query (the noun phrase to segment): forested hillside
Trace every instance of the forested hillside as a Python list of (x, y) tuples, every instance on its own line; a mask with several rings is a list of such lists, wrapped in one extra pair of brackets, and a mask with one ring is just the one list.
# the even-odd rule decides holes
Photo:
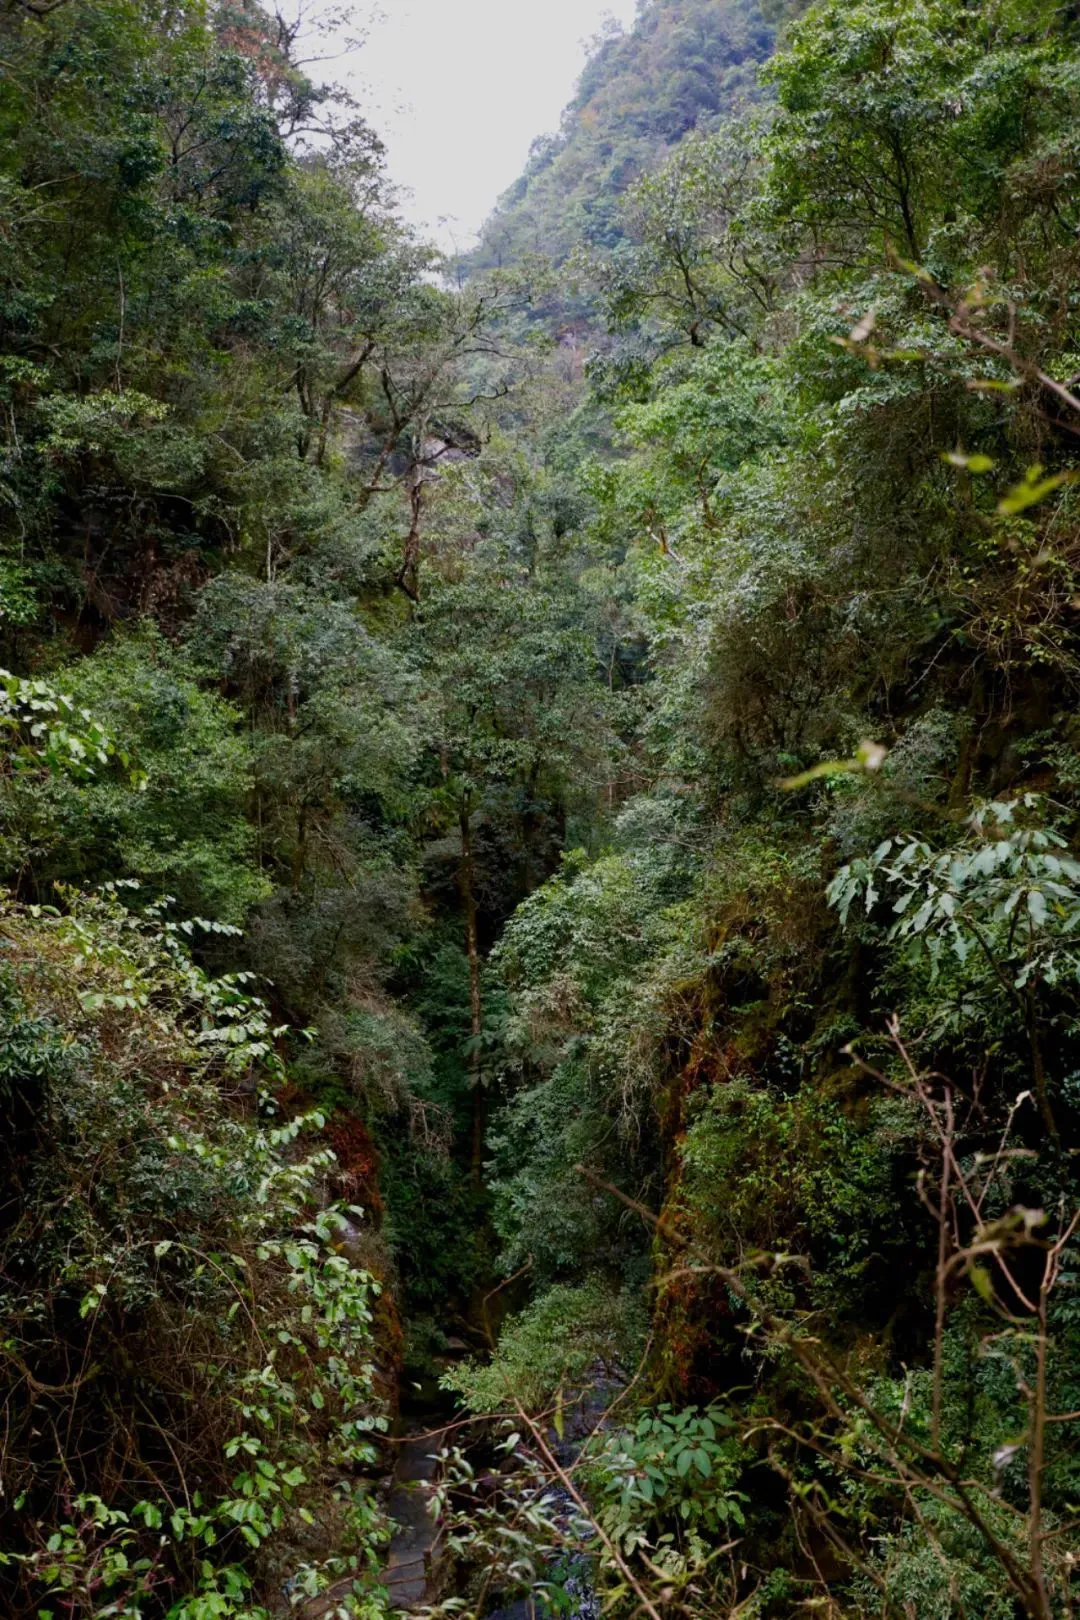
[[(294, 23), (250, 0), (0, 0), (0, 1172), (0, 1612), (14, 1620), (376, 1620), (402, 1609), (435, 1617), (655, 1620), (1070, 1620), (1080, 1548), (1080, 581), (1080, 139), (1080, 20), (1055, 0), (826, 0), (757, 12), (728, 0), (649, 0), (633, 32), (600, 43), (556, 144), (540, 149), (464, 280), (400, 222), (379, 137), (349, 98), (310, 81)], [(589, 357), (548, 321), (569, 300), (588, 310)]]
[(629, 32), (614, 26), (598, 40), (558, 132), (537, 136), (524, 174), (504, 196), (484, 228), (478, 248), (467, 257), (470, 266), (490, 269), (535, 253), (560, 264), (577, 248), (611, 249), (625, 239), (621, 203), (629, 188), (692, 130), (710, 128), (758, 93), (756, 69), (770, 53), (773, 32), (754, 0), (647, 0)]

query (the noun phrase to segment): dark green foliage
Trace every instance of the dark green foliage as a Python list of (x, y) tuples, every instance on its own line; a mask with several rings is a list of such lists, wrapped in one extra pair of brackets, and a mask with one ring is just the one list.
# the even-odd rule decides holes
[[(957, 1226), (946, 1255), (974, 1240), (958, 1180), (982, 1173), (1007, 1129), (1018, 1159), (978, 1205), (992, 1248), (1021, 1210), (1064, 1210), (1060, 1232), (1076, 1210), (1074, 1045), (1080, 1022), (1071, 941), (1076, 806), (1070, 716), (1075, 694), (1075, 402), (1052, 387), (1075, 374), (1076, 312), (1053, 292), (1075, 279), (1076, 33), (1070, 15), (1004, 4), (810, 7), (765, 75), (777, 98), (767, 117), (685, 140), (669, 163), (631, 188), (620, 216), (628, 241), (592, 264), (615, 340), (591, 367), (620, 454), (587, 470), (593, 542), (608, 548), (645, 624), (653, 676), (638, 740), (648, 788), (623, 814), (619, 852), (573, 868), (517, 910), (497, 953), (510, 995), (507, 1103), (491, 1134), (497, 1219), (507, 1260), (571, 1284), (602, 1263), (617, 1277), (650, 1242), (633, 1208), (652, 1208), (656, 1347), (644, 1375), (682, 1398), (724, 1399), (749, 1434), (765, 1412), (784, 1437), (767, 1444), (807, 1544), (848, 1550), (851, 1581), (829, 1578), (828, 1601), (862, 1614), (884, 1599), (900, 1612), (1065, 1614), (1066, 1566), (1052, 1560), (1024, 1586), (1032, 1511), (1064, 1529), (1076, 1442), (1067, 1423), (1041, 1446), (1016, 1376), (1030, 1377), (1031, 1301), (1003, 1328), (1003, 1273), (971, 1264), (972, 1296), (948, 1288), (935, 1352), (935, 1226), (924, 1200), (941, 1149), (912, 1074), (944, 1074), (954, 1088)], [(955, 1496), (907, 1490), (855, 1415), (857, 1389), (873, 1411), (907, 1404), (915, 1429), (992, 1489), (1003, 1470), (1009, 1507), (971, 1515)], [(744, 1600), (783, 1615), (815, 1589), (797, 1549), (776, 1541), (773, 1499), (756, 1485), (744, 1548), (759, 1588), (712, 1589), (716, 1613)], [(821, 1393), (783, 1333), (822, 1343), (843, 1393), (829, 1421), (815, 1418)], [(1048, 1374), (1059, 1411), (1071, 1376), (1066, 1338), (1051, 1337)], [(644, 882), (665, 843), (681, 880), (673, 891)], [(894, 1480), (878, 1493), (846, 1470), (856, 1454)], [(718, 1266), (755, 1278), (748, 1302), (716, 1278)], [(746, 1333), (756, 1310), (767, 1353), (748, 1356)], [(843, 935), (824, 904), (830, 897), (849, 916)], [(1032, 1468), (1051, 1496), (1032, 1508)], [(907, 1057), (884, 1036), (896, 1014)]]
[(241, 713), (195, 683), (187, 663), (149, 627), (142, 635), (110, 644), (95, 657), (60, 669), (53, 681), (125, 743), (139, 764), (134, 780), (121, 771), (102, 772), (88, 785), (55, 776), (44, 779), (13, 779), (4, 818), (9, 829), (8, 873), (24, 890), (42, 895), (57, 883), (92, 885), (120, 873), (139, 880), (156, 897), (171, 893), (186, 915), (210, 916), (238, 925), (269, 887), (256, 866), (255, 840), (247, 812), (253, 781), (253, 753), (241, 729)]
[[(0, 853), (11, 888), (0, 989), (4, 1434), (5, 1539), (0, 1591), (20, 1620), (47, 1602), (73, 1619), (261, 1620), (289, 1574), (324, 1582), (335, 1551), (365, 1564), (351, 1607), (366, 1620), (386, 1605), (365, 1581), (382, 1533), (367, 1483), (374, 1372), (436, 1375), (489, 1423), (514, 1419), (488, 1503), (468, 1459), (449, 1465), (447, 1540), (510, 1600), (589, 1577), (613, 1614), (1067, 1619), (1077, 1487), (1076, 1151), (1080, 1148), (1078, 466), (1077, 198), (1080, 54), (1075, 8), (1013, 0), (769, 4), (647, 0), (633, 29), (599, 41), (559, 135), (538, 145), (455, 292), (395, 217), (375, 136), (295, 65), (289, 29), (254, 6), (68, 1), (0, 16), (0, 609), (8, 665), (0, 681)], [(550, 1505), (555, 1443), (596, 1539)], [(447, 1354), (503, 1323), (495, 1355), (447, 1370)], [(313, 1107), (326, 1114), (334, 1158), (300, 1148)], [(339, 1195), (370, 1214), (341, 1228), (309, 1206)], [(409, 1320), (375, 1304), (369, 1274), (388, 1280)], [(161, 1501), (171, 1510), (165, 1548), (147, 1551)]]
[(377, 1508), (353, 1471), (375, 1460), (371, 1437), (386, 1425), (374, 1390), (370, 1323), (378, 1284), (334, 1253), (339, 1216), (316, 1213), (315, 1184), (334, 1161), (327, 1149), (300, 1145), (324, 1123), (316, 1115), (275, 1126), (270, 1095), (275, 1069), (265, 1008), (232, 980), (210, 980), (194, 966), (176, 926), (134, 916), (112, 899), (79, 903), (65, 918), (4, 906), (0, 1020), (0, 1114), (3, 1118), (0, 1293), (7, 1430), (0, 1590), (8, 1614), (35, 1613), (51, 1599), (82, 1614), (120, 1612), (184, 1616), (264, 1614), (259, 1600), (291, 1562), (310, 1591), (354, 1565), (362, 1583), (384, 1536)]

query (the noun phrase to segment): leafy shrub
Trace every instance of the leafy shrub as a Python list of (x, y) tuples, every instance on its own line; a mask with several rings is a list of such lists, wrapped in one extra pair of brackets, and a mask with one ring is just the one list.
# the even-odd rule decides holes
[(517, 1402), (529, 1412), (538, 1412), (557, 1394), (560, 1404), (573, 1405), (593, 1381), (608, 1379), (626, 1380), (632, 1372), (644, 1342), (644, 1319), (640, 1300), (629, 1289), (617, 1294), (597, 1278), (575, 1286), (558, 1285), (537, 1298), (531, 1305), (504, 1325), (490, 1363), (467, 1362), (445, 1374), (443, 1386), (458, 1393), (473, 1412), (491, 1414), (514, 1409)]
[(366, 1582), (385, 1534), (364, 1474), (385, 1421), (374, 1386), (372, 1309), (380, 1284), (337, 1251), (339, 1213), (318, 1205), (334, 1157), (318, 1143), (321, 1116), (275, 1119), (281, 1033), (240, 976), (211, 980), (191, 960), (185, 942), (193, 928), (127, 912), (113, 894), (91, 900), (71, 894), (66, 913), (6, 905), (1, 916), (0, 1105), (6, 1199), (0, 1214), (0, 1355), (6, 1365), (9, 1419), (0, 1586), (8, 1613), (55, 1612), (86, 1620), (113, 1614), (195, 1620), (263, 1613), (273, 1587), (289, 1575), (314, 1591), (335, 1573)]
[(598, 1517), (608, 1534), (627, 1552), (670, 1545), (678, 1531), (703, 1537), (741, 1529), (745, 1524), (744, 1504), (749, 1499), (735, 1487), (745, 1462), (744, 1450), (731, 1434), (732, 1420), (721, 1408), (676, 1410), (664, 1403), (644, 1411), (633, 1428), (602, 1434), (592, 1441), (586, 1458), (586, 1478), (600, 1501)]
[[(198, 687), (181, 657), (151, 628), (113, 641), (89, 658), (60, 670), (48, 687), (73, 716), (93, 714), (97, 740), (77, 771), (46, 754), (47, 774), (16, 771), (7, 783), (2, 804), (9, 871), (32, 878), (39, 895), (55, 882), (74, 882), (85, 887), (118, 876), (141, 879), (157, 895), (172, 893), (188, 915), (203, 915), (238, 924), (269, 888), (255, 864), (255, 839), (245, 811), (253, 780), (251, 755), (236, 709)], [(53, 721), (55, 745), (74, 750), (70, 719), (63, 735)], [(36, 711), (44, 723), (44, 683), (37, 682)]]

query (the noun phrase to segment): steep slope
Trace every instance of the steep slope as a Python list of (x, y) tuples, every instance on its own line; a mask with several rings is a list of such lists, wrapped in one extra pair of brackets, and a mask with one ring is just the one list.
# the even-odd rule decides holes
[(774, 31), (754, 0), (644, 0), (637, 22), (628, 33), (612, 28), (588, 63), (558, 133), (536, 139), (525, 172), (499, 202), (470, 261), (473, 268), (492, 268), (537, 251), (561, 263), (578, 244), (610, 248), (620, 239), (619, 199), (634, 179), (651, 168), (692, 129), (708, 127), (756, 91), (756, 69), (771, 53)]

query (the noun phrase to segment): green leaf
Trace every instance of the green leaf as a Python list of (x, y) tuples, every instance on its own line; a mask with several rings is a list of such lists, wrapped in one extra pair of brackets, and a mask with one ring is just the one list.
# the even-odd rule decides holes
[(996, 462), (990, 457), (984, 454), (966, 455), (961, 451), (943, 453), (942, 458), (945, 462), (974, 474), (983, 474), (992, 471)]
[(972, 1265), (969, 1269), (969, 1275), (972, 1283), (980, 1297), (988, 1304), (994, 1306), (996, 1299), (992, 1279), (988, 1270), (984, 1267), (977, 1265)]
[(1070, 470), (1045, 478), (1030, 479), (1012, 489), (999, 501), (997, 511), (1002, 515), (1016, 515), (1043, 501), (1051, 494), (1064, 486), (1073, 484), (1080, 480), (1080, 472)]

